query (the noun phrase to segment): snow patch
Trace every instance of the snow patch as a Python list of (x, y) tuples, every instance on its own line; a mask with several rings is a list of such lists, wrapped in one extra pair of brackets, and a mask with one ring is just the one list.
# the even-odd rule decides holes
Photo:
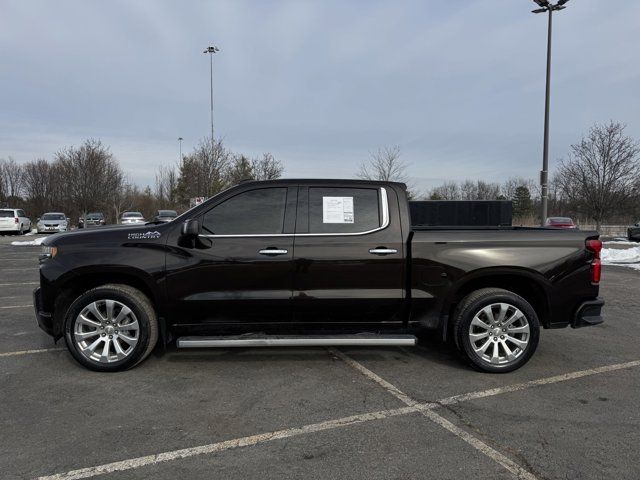
[(15, 241), (11, 242), (11, 245), (18, 246), (37, 246), (42, 244), (46, 237), (41, 237), (34, 240), (28, 241)]
[(636, 246), (634, 247), (625, 249), (603, 248), (601, 254), (602, 263), (606, 265), (618, 265), (640, 270), (640, 246)]

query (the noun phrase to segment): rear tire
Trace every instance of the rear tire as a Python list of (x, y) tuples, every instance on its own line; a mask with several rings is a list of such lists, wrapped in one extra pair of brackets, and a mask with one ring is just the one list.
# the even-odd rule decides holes
[(454, 333), (457, 346), (474, 368), (490, 373), (504, 373), (514, 371), (527, 363), (534, 353), (539, 342), (540, 325), (536, 312), (526, 300), (518, 295), (507, 290), (494, 288), (484, 288), (471, 293), (464, 298), (458, 306), (454, 315)]
[(79, 363), (92, 370), (106, 372), (120, 371), (134, 367), (148, 356), (156, 345), (158, 337), (158, 326), (156, 313), (149, 299), (140, 291), (130, 286), (117, 284), (108, 284), (87, 291), (74, 300), (65, 313), (64, 331), (65, 341), (70, 352)]

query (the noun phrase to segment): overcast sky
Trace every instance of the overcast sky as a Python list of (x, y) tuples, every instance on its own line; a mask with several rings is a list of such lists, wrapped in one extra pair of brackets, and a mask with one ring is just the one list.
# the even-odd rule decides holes
[[(446, 179), (500, 180), (513, 174), (537, 178), (542, 156), (546, 16), (529, 13), (536, 5), (530, 0), (304, 1), (48, 1), (0, 0), (0, 158), (11, 156), (21, 162), (40, 157), (49, 159), (62, 146), (77, 145), (90, 136), (104, 140), (136, 184), (152, 183), (157, 165), (178, 162), (178, 136), (184, 137), (183, 151), (188, 151), (209, 132), (209, 59), (202, 51), (210, 42), (222, 49), (214, 58), (215, 130), (232, 150), (253, 156), (268, 151), (284, 163), (287, 177), (352, 177), (371, 151), (384, 146), (399, 145), (414, 183), (423, 190)], [(551, 160), (554, 165), (593, 123), (613, 119), (628, 123), (628, 134), (640, 139), (640, 3), (636, 0), (571, 0), (567, 9), (554, 16)]]

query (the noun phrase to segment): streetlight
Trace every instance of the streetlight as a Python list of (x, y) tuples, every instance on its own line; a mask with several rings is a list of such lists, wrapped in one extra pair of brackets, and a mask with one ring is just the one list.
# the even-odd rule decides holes
[(540, 8), (531, 11), (536, 14), (548, 12), (548, 28), (547, 51), (546, 87), (545, 104), (544, 142), (543, 151), (543, 167), (540, 173), (541, 195), (541, 225), (544, 225), (547, 217), (548, 209), (548, 158), (549, 136), (550, 87), (551, 69), (552, 15), (553, 11), (557, 11), (565, 9), (565, 4), (570, 0), (558, 0), (556, 4), (553, 4), (547, 0), (533, 0)]
[(213, 114), (213, 73), (212, 62), (213, 54), (220, 51), (218, 47), (214, 46), (208, 46), (202, 53), (209, 53), (210, 57), (210, 106), (211, 128), (211, 132), (212, 150), (214, 143), (214, 137)]
[(178, 137), (179, 145), (179, 162), (181, 165), (182, 161), (182, 143), (183, 139), (182, 137)]

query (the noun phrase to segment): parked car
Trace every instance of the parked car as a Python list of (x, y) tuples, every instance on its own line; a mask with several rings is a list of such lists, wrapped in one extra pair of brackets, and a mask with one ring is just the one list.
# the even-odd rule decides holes
[(96, 212), (92, 213), (88, 213), (83, 221), (83, 227), (89, 228), (90, 227), (104, 226), (106, 223), (105, 215), (103, 213)]
[(55, 236), (44, 240), (40, 269), (40, 287), (33, 292), (38, 325), (56, 339), (63, 337), (74, 358), (90, 370), (113, 371), (134, 367), (150, 354), (158, 340), (165, 344), (175, 338), (178, 348), (317, 345), (415, 345), (414, 331), (424, 328), (438, 329), (443, 339), (451, 338), (474, 367), (489, 372), (508, 372), (523, 366), (536, 351), (541, 328), (581, 327), (603, 323), (599, 294), (601, 244), (597, 232), (561, 231), (546, 228), (412, 226), (404, 183), (345, 180), (275, 180), (242, 183), (217, 195), (167, 224), (85, 230), (72, 235)]
[(0, 209), (0, 233), (15, 233), (21, 235), (31, 231), (31, 221), (22, 209), (9, 209)]
[(563, 229), (576, 229), (578, 228), (571, 218), (567, 217), (550, 217), (546, 219), (545, 226), (546, 228)]
[(120, 223), (126, 225), (145, 224), (146, 220), (143, 215), (139, 212), (124, 212), (121, 216)]
[(640, 242), (640, 221), (638, 221), (632, 226), (628, 227), (627, 232), (627, 236), (629, 241), (633, 241)]
[(155, 215), (154, 218), (154, 222), (169, 222), (175, 219), (178, 215), (176, 211), (174, 210), (158, 210)]
[(54, 233), (69, 231), (69, 222), (67, 217), (64, 213), (58, 212), (49, 212), (42, 215), (37, 221), (36, 227), (37, 229), (37, 233)]

